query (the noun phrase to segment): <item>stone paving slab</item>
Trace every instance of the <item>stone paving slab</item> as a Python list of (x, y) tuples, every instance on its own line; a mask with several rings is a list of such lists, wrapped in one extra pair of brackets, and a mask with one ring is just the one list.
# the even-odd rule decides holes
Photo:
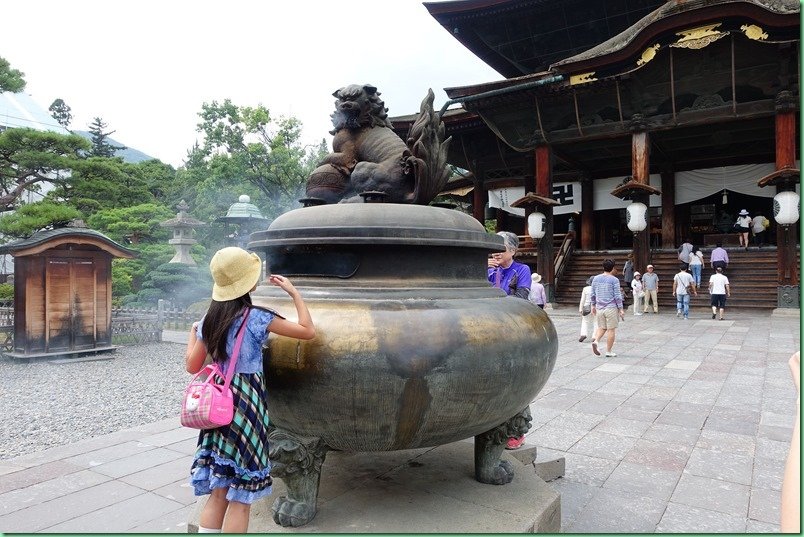
[[(786, 362), (800, 343), (799, 317), (731, 310), (727, 321), (710, 321), (705, 311), (692, 311), (693, 320), (684, 323), (671, 312), (630, 318), (618, 330), (615, 358), (593, 357), (589, 342), (579, 343), (577, 311), (549, 311), (559, 335), (559, 357), (547, 385), (531, 406), (533, 421), (526, 442), (537, 447), (539, 459), (566, 458), (566, 474), (547, 485), (561, 495), (561, 520), (563, 532), (713, 532), (778, 533), (778, 510), (782, 475), (795, 413), (795, 392)], [(181, 427), (176, 417), (0, 462), (0, 532), (185, 532), (200, 504), (186, 482), (198, 432)], [(350, 480), (366, 480), (380, 470), (394, 477), (383, 493), (398, 501), (385, 506), (400, 522), (419, 513), (406, 510), (404, 502), (415, 497), (402, 481), (410, 453), (396, 452), (379, 457), (369, 453), (351, 455), (361, 470), (329, 469), (338, 484), (322, 491), (321, 498), (341, 520), (355, 520), (353, 503), (338, 499), (348, 491)], [(447, 477), (429, 484), (428, 495), (447, 498), (458, 515), (469, 516), (464, 500)], [(471, 481), (471, 457), (452, 467)], [(501, 501), (510, 501), (512, 489), (493, 487)], [(425, 510), (422, 520), (435, 525), (436, 513)], [(512, 520), (511, 531), (526, 531), (526, 526)], [(365, 493), (360, 501), (373, 502), (376, 498)]]

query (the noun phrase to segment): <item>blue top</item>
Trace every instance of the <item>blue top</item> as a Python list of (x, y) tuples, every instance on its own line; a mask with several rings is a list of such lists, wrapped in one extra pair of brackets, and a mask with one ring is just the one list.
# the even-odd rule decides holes
[[(262, 348), (268, 336), (267, 328), (274, 318), (272, 313), (253, 307), (247, 321), (246, 332), (243, 336), (243, 340), (237, 361), (235, 373), (257, 373), (263, 371), (263, 361)], [(238, 330), (242, 323), (242, 312), (233, 323), (228, 332), (226, 348), (227, 354), (231, 356), (234, 346)], [(203, 318), (197, 327), (196, 334), (199, 340), (203, 341), (202, 330)], [(229, 362), (228, 358), (224, 363), (222, 368), (225, 374)]]
[(599, 310), (615, 307), (619, 309), (623, 309), (622, 294), (620, 288), (620, 283), (619, 279), (612, 275), (603, 273), (595, 276), (592, 281), (591, 286), (592, 290), (591, 295), (591, 306)]
[[(530, 289), (531, 285), (531, 272), (528, 266), (519, 262), (513, 261), (511, 265), (507, 268), (498, 267), (494, 268), (487, 268), (488, 280), (493, 286), (503, 289), (510, 296), (512, 292), (510, 284), (515, 274), (517, 278), (516, 283), (516, 288), (525, 288)], [(496, 285), (496, 278), (498, 270), (500, 274), (500, 283)]]

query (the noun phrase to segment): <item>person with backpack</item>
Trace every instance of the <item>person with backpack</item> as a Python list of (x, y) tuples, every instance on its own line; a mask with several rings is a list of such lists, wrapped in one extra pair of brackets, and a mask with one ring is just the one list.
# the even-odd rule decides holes
[(672, 290), (672, 294), (676, 297), (677, 305), (677, 317), (682, 315), (686, 321), (689, 317), (689, 312), (690, 292), (697, 296), (697, 290), (694, 279), (687, 271), (685, 264), (682, 264), (678, 273), (674, 276)]
[(685, 238), (682, 243), (678, 250), (678, 258), (682, 265), (684, 265), (687, 269), (689, 266), (690, 255), (694, 250), (694, 246)]
[(268, 456), (268, 419), (262, 349), (269, 333), (304, 340), (315, 338), (316, 331), (310, 314), (300, 293), (287, 278), (279, 275), (269, 275), (267, 283), (279, 287), (292, 298), (299, 322), (289, 321), (273, 311), (253, 305), (250, 293), (255, 290), (261, 277), (262, 263), (257, 255), (236, 247), (227, 247), (216, 252), (210, 263), (210, 270), (214, 281), (211, 304), (201, 321), (192, 324), (185, 356), (185, 369), (193, 375), (201, 370), (208, 355), (226, 371), (239, 331), (243, 330), (241, 346), (230, 385), (234, 402), (234, 417), (230, 425), (200, 430), (197, 448), (192, 465), (190, 481), (196, 496), (210, 495), (201, 513), (198, 533), (245, 533), (248, 528), (251, 503), (270, 494), (272, 485), (271, 466)]
[(768, 219), (764, 217), (761, 213), (756, 214), (751, 221), (751, 228), (754, 238), (754, 242), (757, 247), (760, 248), (764, 245), (764, 234), (770, 223)]

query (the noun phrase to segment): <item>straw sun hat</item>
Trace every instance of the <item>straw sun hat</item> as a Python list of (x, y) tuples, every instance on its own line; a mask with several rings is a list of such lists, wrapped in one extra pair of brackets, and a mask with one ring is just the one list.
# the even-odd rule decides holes
[(210, 269), (214, 282), (212, 294), (212, 299), (216, 301), (226, 301), (235, 299), (248, 293), (256, 284), (259, 280), (262, 268), (262, 262), (256, 254), (248, 252), (238, 247), (227, 247), (217, 251), (210, 262)]

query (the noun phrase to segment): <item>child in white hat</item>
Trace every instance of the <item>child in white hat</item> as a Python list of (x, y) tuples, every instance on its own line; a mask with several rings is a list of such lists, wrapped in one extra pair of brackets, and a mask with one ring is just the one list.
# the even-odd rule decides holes
[(634, 300), (633, 305), (634, 315), (642, 315), (642, 303), (644, 296), (644, 290), (640, 272), (634, 271), (634, 276), (630, 284), (632, 289), (633, 299)]

